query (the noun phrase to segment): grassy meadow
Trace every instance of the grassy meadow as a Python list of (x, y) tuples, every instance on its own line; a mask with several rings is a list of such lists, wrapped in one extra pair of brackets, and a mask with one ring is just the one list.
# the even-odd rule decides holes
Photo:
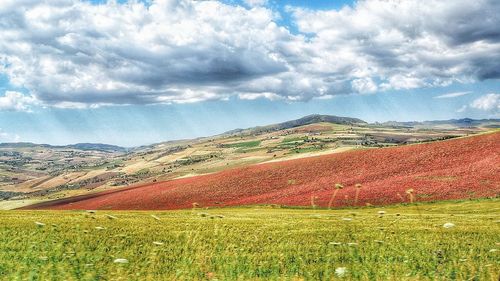
[(498, 280), (500, 269), (500, 199), (494, 199), (469, 201), (430, 203), (407, 206), (393, 206), (335, 210), (287, 209), (262, 206), (240, 208), (204, 209), (159, 212), (119, 211), (0, 211), (0, 280), (333, 280)]

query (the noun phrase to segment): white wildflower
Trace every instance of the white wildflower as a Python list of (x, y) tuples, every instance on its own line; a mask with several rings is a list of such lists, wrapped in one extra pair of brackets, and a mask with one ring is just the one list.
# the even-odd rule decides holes
[(347, 272), (347, 268), (345, 267), (339, 267), (335, 269), (335, 275), (338, 277), (343, 277), (345, 276)]
[(455, 224), (448, 222), (449, 223), (445, 223), (443, 226), (443, 227), (448, 229), (451, 228), (455, 227)]
[(114, 260), (114, 263), (124, 264), (128, 264), (126, 263), (130, 262), (126, 259), (122, 258), (118, 258)]

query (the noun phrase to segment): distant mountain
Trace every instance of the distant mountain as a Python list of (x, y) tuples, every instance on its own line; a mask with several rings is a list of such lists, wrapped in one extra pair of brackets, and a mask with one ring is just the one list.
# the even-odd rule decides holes
[(272, 131), (276, 131), (288, 129), (322, 122), (351, 125), (352, 124), (366, 124), (368, 123), (358, 118), (342, 117), (330, 115), (324, 115), (314, 114), (303, 117), (299, 119), (293, 120), (271, 125), (263, 126), (259, 126), (251, 128), (245, 129), (237, 129), (225, 132), (224, 134), (250, 133), (260, 133)]
[[(349, 125), (370, 125), (400, 127), (415, 128), (444, 128), (448, 127), (453, 128), (468, 128), (472, 127), (493, 128), (500, 128), (500, 119), (474, 119), (468, 118), (444, 120), (420, 121), (411, 121), (405, 122), (391, 121), (380, 123), (368, 123), (360, 119), (356, 118), (327, 115), (313, 114), (298, 119), (270, 125), (260, 126), (243, 129), (239, 128), (225, 132), (220, 135), (249, 134), (257, 134), (282, 130), (323, 122), (329, 123)], [(174, 140), (131, 148), (126, 148), (114, 145), (95, 143), (79, 143), (75, 144), (58, 146), (45, 144), (37, 144), (29, 142), (5, 143), (0, 143), (0, 148), (15, 148), (13, 149), (40, 147), (51, 149), (73, 149), (87, 151), (98, 151), (120, 153), (148, 150), (159, 145), (178, 146), (188, 145), (191, 142), (197, 140), (202, 141), (215, 136), (188, 140)]]
[(119, 146), (106, 144), (94, 143), (76, 143), (78, 144), (68, 145), (65, 147), (76, 149), (89, 151), (90, 150), (100, 151), (115, 152), (126, 152), (127, 150), (128, 149)]
[(500, 128), (500, 119), (478, 119), (464, 118), (462, 119), (436, 120), (417, 122), (419, 121), (402, 122), (392, 121), (381, 123), (375, 123), (384, 126), (388, 126), (411, 127), (423, 127), (448, 126), (456, 127), (460, 128), (477, 127)]
[(366, 122), (360, 119), (356, 118), (347, 117), (343, 117), (328, 115), (324, 115), (312, 114), (314, 115), (309, 115), (296, 120), (289, 121), (273, 125), (270, 125), (270, 127), (274, 127), (278, 130), (291, 128), (317, 123), (323, 122), (339, 124), (365, 124)]
[(0, 148), (22, 148), (41, 147), (46, 147), (44, 146), (50, 147), (50, 145), (41, 144), (37, 144), (26, 142), (19, 142), (11, 143), (13, 142), (8, 142), (6, 143), (0, 143)]
[(114, 152), (127, 152), (127, 149), (122, 147), (113, 145), (96, 143), (80, 143), (69, 145), (58, 146), (45, 144), (38, 144), (27, 142), (20, 142), (16, 143), (0, 143), (0, 148), (17, 148), (15, 149), (24, 148), (29, 148), (40, 147), (50, 149), (71, 149), (87, 151), (93, 151)]

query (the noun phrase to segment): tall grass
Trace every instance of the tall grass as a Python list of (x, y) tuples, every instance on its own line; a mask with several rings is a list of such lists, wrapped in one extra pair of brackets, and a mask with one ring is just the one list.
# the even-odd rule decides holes
[(355, 198), (354, 203), (355, 207), (357, 205), (360, 191), (361, 191), (362, 185), (358, 183), (358, 184), (355, 185)]
[(0, 212), (0, 280), (251, 280), (334, 280), (339, 277), (348, 280), (497, 280), (500, 270), (498, 244), (500, 199), (439, 203), (418, 203), (422, 215), (417, 214), (416, 206), (385, 206), (383, 212), (374, 208), (358, 208), (349, 210), (275, 209), (263, 207), (207, 209), (204, 216), (190, 210), (164, 212), (102, 211), (93, 212), (13, 211)]
[(334, 190), (331, 197), (329, 202), (328, 205), (328, 209), (331, 209), (331, 207), (334, 201), (339, 190), (344, 188), (344, 186), (342, 184), (338, 183), (337, 182), (334, 186)]

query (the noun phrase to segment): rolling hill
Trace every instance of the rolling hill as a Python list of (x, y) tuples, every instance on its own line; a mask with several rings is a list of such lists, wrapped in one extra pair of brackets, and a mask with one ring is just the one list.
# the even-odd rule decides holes
[(246, 133), (247, 134), (258, 134), (275, 131), (290, 129), (302, 126), (325, 122), (325, 123), (329, 123), (345, 125), (367, 124), (367, 122), (357, 118), (345, 117), (329, 115), (312, 114), (298, 119), (270, 125), (264, 126), (259, 126), (251, 128), (245, 129), (237, 129), (229, 131), (224, 133), (225, 135), (232, 134)]
[(27, 143), (12, 143), (0, 144), (0, 209), (13, 204), (4, 200), (15, 201), (16, 205), (25, 205), (29, 202), (50, 200), (158, 182), (213, 173), (235, 168), (272, 161), (281, 161), (342, 152), (364, 148), (380, 148), (428, 142), (478, 134), (490, 131), (499, 124), (498, 120), (475, 120), (469, 119), (457, 120), (401, 123), (375, 123), (369, 124), (360, 119), (316, 114), (277, 124), (234, 130), (219, 135), (182, 140), (174, 140), (132, 148), (124, 148), (112, 145), (85, 143), (61, 146)]
[(79, 143), (67, 145), (57, 145), (41, 144), (37, 144), (29, 142), (18, 142), (14, 143), (0, 143), (0, 148), (22, 149), (23, 148), (34, 148), (57, 149), (72, 149), (84, 151), (91, 151), (114, 152), (122, 152), (122, 153), (127, 151), (127, 149), (119, 146), (106, 144), (96, 143)]
[[(200, 207), (217, 206), (230, 206), (264, 204), (275, 204), (291, 206), (314, 206), (326, 207), (329, 203), (336, 183), (342, 183), (345, 188), (340, 189), (332, 203), (334, 207), (371, 204), (378, 205), (415, 201), (423, 201), (488, 197), (494, 197), (500, 195), (500, 132), (495, 132), (476, 136), (436, 142), (379, 149), (363, 149), (346, 152), (278, 162), (273, 162), (232, 169), (212, 174), (149, 184), (46, 202), (26, 207), (26, 209), (114, 209), (119, 210), (172, 209), (191, 208), (195, 202)], [(359, 191), (359, 198), (355, 199), (356, 195), (355, 184), (361, 184)]]

